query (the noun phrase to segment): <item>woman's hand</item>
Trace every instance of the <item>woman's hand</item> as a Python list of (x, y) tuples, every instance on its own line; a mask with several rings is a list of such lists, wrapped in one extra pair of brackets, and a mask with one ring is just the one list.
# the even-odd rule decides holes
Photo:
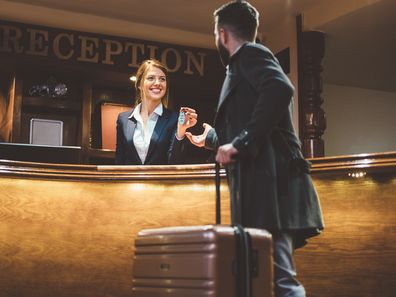
[(187, 129), (193, 127), (197, 122), (197, 118), (198, 116), (195, 110), (191, 108), (187, 107), (181, 107), (180, 109), (178, 121), (177, 132), (177, 138), (180, 140), (184, 138)]
[(185, 134), (186, 136), (192, 144), (198, 147), (204, 147), (206, 138), (208, 133), (212, 128), (213, 127), (206, 123), (204, 123), (203, 126), (204, 130), (202, 134), (198, 135), (193, 135), (189, 132), (186, 132)]

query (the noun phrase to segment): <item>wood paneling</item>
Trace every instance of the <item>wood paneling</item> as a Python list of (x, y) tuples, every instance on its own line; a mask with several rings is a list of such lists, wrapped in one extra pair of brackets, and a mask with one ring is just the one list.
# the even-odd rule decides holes
[[(115, 166), (61, 165), (0, 160), (0, 296), (36, 296), (40, 297), (65, 296), (130, 296), (133, 249), (133, 239), (141, 228), (181, 225), (209, 224), (214, 222), (214, 174), (212, 165), (170, 166)], [(312, 168), (314, 182), (320, 197), (326, 225), (323, 234), (310, 240), (309, 245), (296, 251), (296, 263), (300, 279), (305, 286), (309, 297), (394, 297), (393, 283), (396, 278), (396, 226), (395, 219), (396, 207), (396, 153), (314, 159)], [(223, 222), (229, 224), (228, 191), (223, 178), (222, 191)], [(354, 178), (351, 174), (364, 171), (363, 178)]]
[[(81, 296), (100, 297), (115, 296), (124, 297), (130, 296), (134, 237), (141, 228), (181, 225), (211, 224), (215, 222), (214, 206), (214, 186), (212, 173), (205, 175), (205, 170), (199, 170), (201, 174), (191, 174), (189, 179), (176, 179), (171, 176), (161, 180), (154, 178), (124, 181), (120, 179), (103, 181), (97, 180), (78, 181), (74, 179), (40, 179), (0, 176), (0, 296), (70, 297)], [(222, 198), (224, 210), (228, 204), (228, 197), (225, 193)], [(229, 222), (228, 211), (223, 211), (223, 219), (225, 223)], [(75, 175), (81, 167), (72, 166)], [(45, 167), (36, 168), (36, 172), (45, 171)], [(96, 171), (89, 166), (90, 171)]]
[(396, 278), (396, 223), (395, 219), (396, 207), (396, 174), (383, 175), (379, 174), (369, 174), (362, 178), (354, 178), (347, 175), (329, 178), (314, 175), (314, 183), (320, 196), (325, 222), (325, 229), (321, 235), (311, 240), (307, 246), (296, 252), (296, 263), (299, 275), (310, 297), (329, 297), (333, 296), (342, 297), (395, 297), (394, 282)]

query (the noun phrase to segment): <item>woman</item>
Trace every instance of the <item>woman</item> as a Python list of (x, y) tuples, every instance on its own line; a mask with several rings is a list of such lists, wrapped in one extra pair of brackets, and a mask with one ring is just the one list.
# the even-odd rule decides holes
[(167, 107), (169, 89), (168, 78), (168, 72), (165, 66), (157, 60), (146, 60), (140, 66), (137, 72), (135, 85), (137, 94), (136, 101), (136, 106), (130, 111), (124, 112), (119, 114), (117, 122), (116, 164), (129, 165), (177, 164), (182, 162), (182, 155), (185, 143), (185, 133), (187, 129), (195, 125), (197, 121), (197, 115), (193, 109), (182, 107), (179, 114), (176, 112), (171, 112)]

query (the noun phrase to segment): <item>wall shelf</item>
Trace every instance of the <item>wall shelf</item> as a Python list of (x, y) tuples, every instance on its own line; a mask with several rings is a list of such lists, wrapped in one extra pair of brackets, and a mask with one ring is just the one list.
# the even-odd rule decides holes
[(81, 111), (81, 102), (74, 100), (69, 99), (71, 98), (60, 98), (40, 97), (23, 97), (22, 104), (23, 108), (35, 108), (55, 110), (74, 111)]

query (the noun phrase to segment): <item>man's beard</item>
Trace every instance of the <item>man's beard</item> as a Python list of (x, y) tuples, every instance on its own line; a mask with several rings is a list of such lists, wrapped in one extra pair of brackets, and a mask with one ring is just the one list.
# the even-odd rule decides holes
[(230, 58), (229, 52), (227, 50), (221, 43), (220, 41), (218, 44), (218, 52), (222, 63), (225, 67), (229, 64)]

